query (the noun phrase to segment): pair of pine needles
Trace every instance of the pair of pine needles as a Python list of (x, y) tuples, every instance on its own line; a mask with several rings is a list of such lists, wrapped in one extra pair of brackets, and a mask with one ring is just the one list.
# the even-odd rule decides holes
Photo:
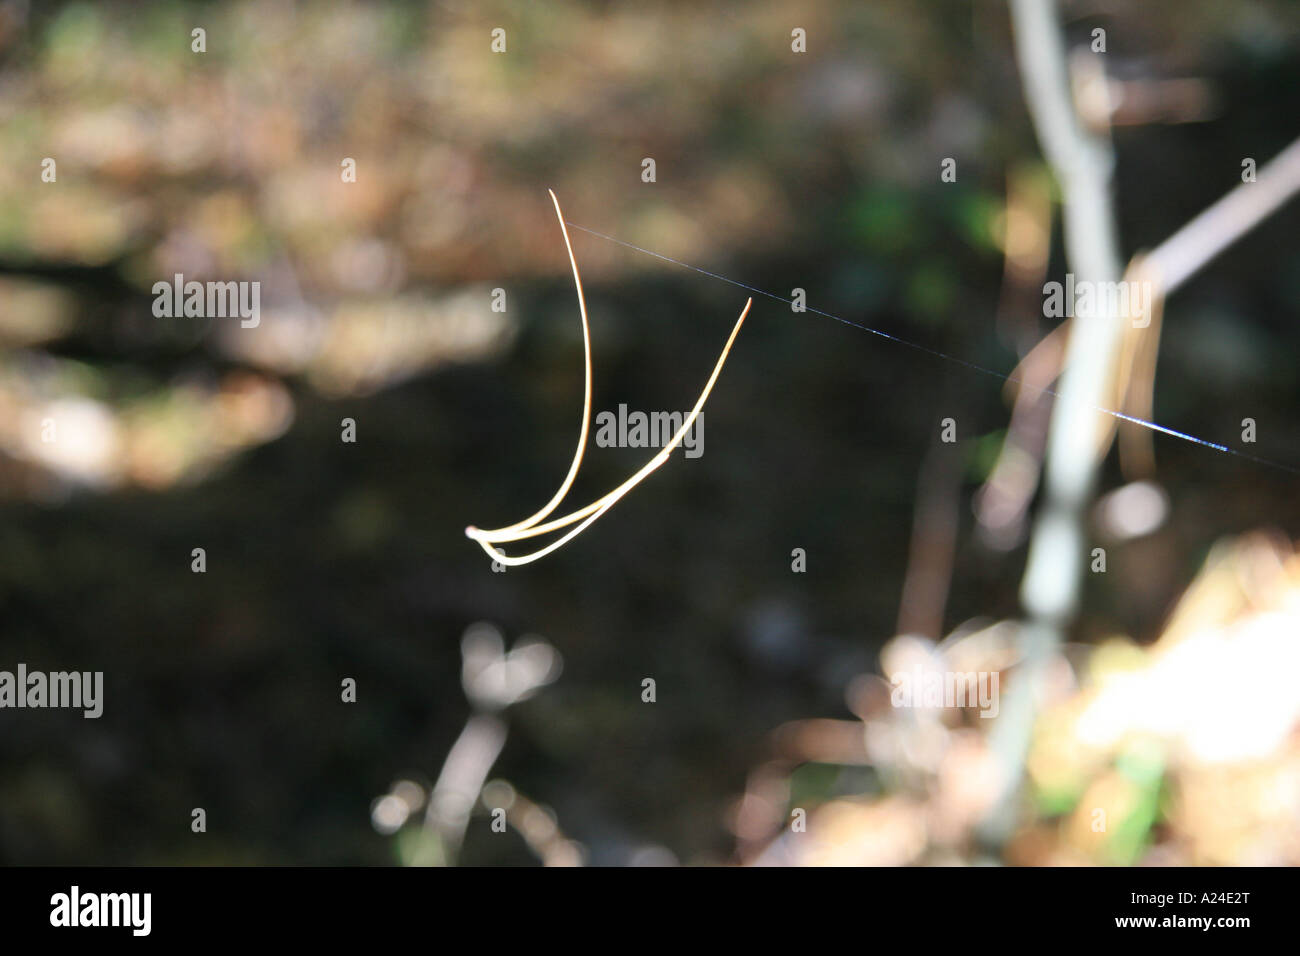
[[(477, 542), (493, 560), (505, 566), (518, 566), (533, 562), (555, 551), (584, 531), (638, 484), (666, 462), (701, 412), (719, 375), (753, 302), (752, 297), (748, 299), (694, 407), (670, 441), (640, 469), (614, 489), (585, 506), (558, 518), (547, 520), (567, 495), (580, 468), (589, 435), (592, 383), (590, 333), (584, 294), (578, 267), (560, 205), (553, 191), (549, 191), (564, 238), (574, 277), (583, 334), (585, 379), (582, 422), (577, 446), (568, 474), (553, 497), (542, 509), (520, 522), (494, 530), (483, 530), (471, 525), (465, 529), (466, 536)], [(576, 527), (545, 547), (523, 555), (509, 556), (494, 546), (541, 536), (576, 524)]]

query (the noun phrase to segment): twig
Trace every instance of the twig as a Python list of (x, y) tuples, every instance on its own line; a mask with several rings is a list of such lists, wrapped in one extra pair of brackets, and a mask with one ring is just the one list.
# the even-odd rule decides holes
[(1300, 139), (1296, 139), (1258, 172), (1255, 182), (1243, 182), (1172, 235), (1147, 256), (1147, 265), (1158, 271), (1166, 297), (1198, 270), (1300, 191)]
[[(1105, 314), (1073, 323), (1058, 401), (1054, 404), (1045, 465), (1045, 502), (1035, 524), (1020, 596), (1029, 619), (1023, 631), (1025, 657), (989, 741), (1001, 769), (1001, 797), (980, 831), (985, 842), (1001, 844), (1014, 827), (1022, 773), (1034, 718), (1034, 700), (1042, 673), (1061, 642), (1064, 630), (1077, 608), (1085, 555), (1084, 516), (1095, 485), (1095, 452), (1102, 423), (1095, 410), (1103, 405), (1123, 332), (1119, 315)], [(1041, 146), (1063, 190), (1066, 256), (1077, 281), (1114, 282), (1120, 278), (1121, 262), (1109, 189), (1114, 157), (1108, 140), (1090, 131), (1080, 119), (1071, 92), (1064, 38), (1053, 0), (1011, 0), (1016, 53), (1029, 110)]]

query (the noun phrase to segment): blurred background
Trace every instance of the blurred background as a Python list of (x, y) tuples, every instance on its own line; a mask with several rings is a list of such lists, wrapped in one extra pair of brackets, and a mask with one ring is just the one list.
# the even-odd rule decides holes
[[(1294, 475), (1156, 435), (1154, 473), (1138, 484), (1108, 457), (1088, 535), (1105, 552), (1041, 701), (1014, 836), (991, 850), (973, 832), (990, 805), (988, 724), (975, 710), (891, 708), (888, 673), (940, 668), (1016, 675), (1019, 596), (1048, 406), (1024, 408), (1012, 455), (1006, 383), (817, 315), (759, 297), (706, 409), (702, 457), (675, 457), (580, 538), (541, 562), (497, 572), (462, 530), (516, 522), (548, 501), (567, 469), (582, 410), (582, 342), (568, 260), (546, 189), (554, 188), (570, 221), (784, 296), (801, 287), (810, 306), (1008, 374), (1056, 324), (1042, 315), (1042, 283), (1065, 276), (1058, 195), (1029, 123), (1002, 1), (208, 3), (0, 1), (0, 668), (103, 670), (105, 710), (0, 713), (0, 861), (10, 864), (291, 863), (637, 864), (778, 863), (1300, 863), (1299, 501)], [(1287, 0), (1065, 2), (1066, 35), (1085, 49), (1100, 26), (1114, 102), (1115, 202), (1124, 257), (1155, 245), (1295, 139), (1300, 108), (1300, 8)], [(1282, 209), (1191, 280), (1167, 305), (1152, 400), (1156, 422), (1239, 448), (1242, 418), (1259, 423), (1251, 453), (1299, 468), (1300, 205)], [(691, 407), (747, 294), (741, 289), (574, 230), (593, 329), (594, 411)], [(261, 322), (153, 317), (151, 286), (173, 277), (261, 281)], [(649, 451), (591, 447), (570, 501), (585, 504), (643, 464)]]

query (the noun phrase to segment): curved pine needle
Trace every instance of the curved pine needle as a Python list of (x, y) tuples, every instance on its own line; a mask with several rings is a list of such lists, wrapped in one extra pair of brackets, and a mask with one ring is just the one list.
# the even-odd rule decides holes
[[(592, 379), (588, 320), (580, 275), (558, 201), (552, 190), (551, 195), (566, 243), (577, 289), (584, 341), (585, 384), (582, 426), (576, 451), (567, 476), (549, 503), (526, 520), (497, 529), (485, 530), (470, 526), (465, 529), (466, 536), (475, 541), (494, 560), (506, 566), (518, 566), (535, 561), (551, 553), (581, 533), (650, 474), (664, 464), (698, 417), (719, 375), (752, 304), (752, 297), (748, 299), (693, 409), (669, 442), (640, 469), (616, 488), (587, 505), (559, 518), (539, 524), (553, 512), (569, 491), (582, 461), (590, 426), (591, 386)], [(578, 526), (547, 546), (525, 555), (510, 556), (492, 546), (545, 534), (571, 525), (579, 521)]]
[(548, 189), (563, 234), (575, 281), (582, 328), (584, 349), (584, 371), (585, 375), (583, 415), (576, 451), (566, 478), (549, 503), (533, 515), (516, 524), (490, 533), (497, 533), (530, 527), (550, 514), (564, 498), (576, 477), (584, 454), (589, 428), (592, 382), (591, 352), (589, 326), (582, 283), (565, 221), (557, 198), (553, 191)]

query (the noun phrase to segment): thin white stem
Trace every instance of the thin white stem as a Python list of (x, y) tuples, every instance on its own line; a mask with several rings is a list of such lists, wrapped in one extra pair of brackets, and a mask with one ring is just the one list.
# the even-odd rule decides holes
[[(983, 828), (984, 839), (997, 844), (1004, 840), (1014, 826), (1023, 770), (1034, 720), (1035, 698), (1043, 673), (1078, 605), (1085, 557), (1085, 510), (1093, 494), (1096, 477), (1096, 450), (1104, 423), (1097, 410), (1105, 405), (1123, 332), (1121, 315), (1104, 314), (1072, 323), (1058, 398), (1053, 407), (1044, 471), (1044, 505), (1034, 525), (1020, 597), (1029, 619), (1022, 632), (1024, 651), (1019, 678), (1006, 698), (989, 743), (1001, 769), (1001, 798)], [(1121, 262), (1109, 189), (1113, 159), (1109, 142), (1089, 131), (1081, 120), (1072, 96), (1065, 42), (1054, 0), (1011, 0), (1015, 47), (1028, 107), (1041, 146), (1062, 188), (1067, 261), (1077, 281), (1114, 282), (1120, 278)]]
[(1147, 265), (1157, 271), (1166, 297), (1198, 270), (1300, 191), (1300, 139), (1296, 139), (1257, 173), (1255, 182), (1243, 182), (1172, 235), (1146, 257)]

